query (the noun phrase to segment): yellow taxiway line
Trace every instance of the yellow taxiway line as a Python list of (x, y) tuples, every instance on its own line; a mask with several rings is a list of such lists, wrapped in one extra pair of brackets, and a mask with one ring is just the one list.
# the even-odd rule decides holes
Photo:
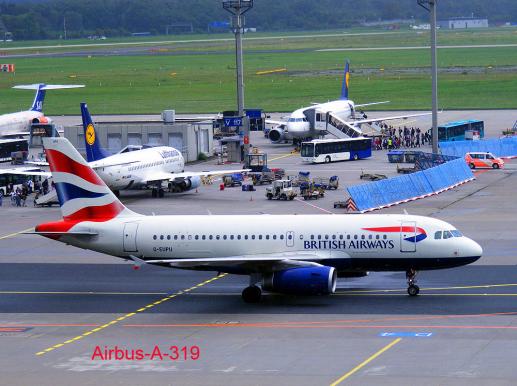
[(0, 240), (7, 239), (18, 235), (24, 232), (26, 232), (34, 230), (34, 227), (30, 227), (32, 228), (29, 228), (13, 233), (3, 236), (0, 236)]
[(348, 372), (338, 379), (332, 383), (331, 384), (330, 386), (336, 386), (342, 382), (372, 361), (391, 348), (402, 340), (401, 338), (397, 338), (387, 345), (368, 358)]
[(100, 326), (85, 332), (66, 341), (54, 345), (36, 353), (35, 355), (40, 356), (66, 345), (82, 339), (90, 335), (98, 332), (106, 328), (147, 310), (162, 303), (170, 300), (180, 295), (184, 294), (201, 287), (227, 275), (228, 274), (221, 274), (191, 287), (177, 292), (144, 306), (135, 311), (116, 318)]

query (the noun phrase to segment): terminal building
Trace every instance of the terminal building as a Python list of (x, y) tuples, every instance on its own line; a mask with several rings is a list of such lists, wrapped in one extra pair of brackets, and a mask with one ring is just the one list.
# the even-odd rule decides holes
[[(187, 163), (197, 160), (201, 152), (208, 156), (212, 156), (214, 152), (213, 133), (212, 122), (183, 123), (159, 121), (146, 121), (144, 122), (95, 122), (96, 133), (100, 140), (102, 146), (110, 152), (114, 154), (129, 145), (149, 145), (156, 146), (161, 145), (173, 147), (181, 152)], [(64, 135), (84, 156), (85, 150), (84, 134), (82, 125), (64, 127)]]
[(488, 19), (484, 18), (464, 17), (457, 17), (455, 18), (451, 18), (446, 20), (438, 21), (437, 23), (440, 28), (445, 29), (460, 29), (483, 28), (488, 28)]

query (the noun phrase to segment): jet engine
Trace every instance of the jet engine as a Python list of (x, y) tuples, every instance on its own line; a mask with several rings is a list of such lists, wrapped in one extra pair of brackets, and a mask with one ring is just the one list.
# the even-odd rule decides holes
[(40, 117), (37, 117), (32, 119), (31, 123), (34, 124), (49, 124), (53, 121), (49, 118), (44, 116)]
[(187, 191), (198, 188), (201, 184), (201, 178), (198, 176), (191, 176), (193, 177), (183, 178), (179, 178), (170, 183), (169, 187), (172, 192), (178, 193)]
[(285, 130), (284, 125), (279, 125), (269, 131), (269, 139), (270, 139), (272, 143), (277, 143), (281, 142), (285, 140)]
[(262, 288), (267, 291), (287, 294), (302, 295), (327, 295), (335, 292), (337, 279), (337, 274), (334, 267), (322, 266), (320, 267), (306, 267), (294, 268), (282, 271), (272, 273), (263, 277)]

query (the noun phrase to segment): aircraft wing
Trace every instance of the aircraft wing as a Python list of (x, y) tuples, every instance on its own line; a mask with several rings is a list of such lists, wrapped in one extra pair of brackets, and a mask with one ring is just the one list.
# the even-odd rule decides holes
[(21, 175), (32, 176), (36, 176), (51, 177), (51, 172), (27, 168), (14, 168), (10, 169), (0, 169), (0, 175), (6, 174)]
[(430, 111), (429, 113), (423, 113), (404, 115), (395, 116), (383, 117), (364, 119), (345, 122), (348, 124), (353, 126), (359, 124), (365, 123), (369, 123), (383, 121), (399, 119), (407, 119), (405, 118), (424, 116), (431, 115)]
[(145, 263), (152, 264), (167, 264), (173, 267), (181, 268), (202, 269), (213, 268), (217, 270), (226, 267), (240, 268), (244, 271), (251, 273), (258, 272), (270, 272), (279, 271), (291, 268), (315, 266), (321, 266), (323, 261), (333, 259), (338, 259), (351, 258), (347, 253), (340, 251), (332, 251), (332, 258), (327, 251), (297, 251), (278, 253), (251, 255), (247, 255), (212, 258), (191, 258), (145, 260)]
[(192, 172), (173, 173), (159, 172), (149, 175), (146, 182), (168, 181), (172, 181), (176, 179), (183, 179), (193, 177), (208, 177), (222, 175), (237, 173), (242, 173), (250, 171), (252, 169), (236, 169), (234, 170), (228, 170), (206, 171), (198, 172), (190, 171)]

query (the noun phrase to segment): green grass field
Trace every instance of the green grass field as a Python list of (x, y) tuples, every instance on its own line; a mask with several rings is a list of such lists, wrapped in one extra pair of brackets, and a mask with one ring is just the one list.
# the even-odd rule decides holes
[[(30, 105), (34, 94), (30, 91), (12, 90), (11, 85), (42, 82), (51, 83), (84, 83), (87, 87), (83, 89), (49, 92), (45, 104), (45, 112), (50, 115), (79, 114), (79, 102), (86, 101), (94, 114), (157, 113), (166, 108), (173, 108), (180, 113), (216, 112), (235, 108), (235, 61), (231, 42), (193, 42), (160, 46), (161, 52), (178, 51), (175, 55), (158, 55), (151, 53), (138, 56), (105, 56), (101, 53), (88, 57), (26, 58), (4, 59), (2, 63), (16, 63), (16, 74), (0, 73), (0, 113), (24, 110)], [(372, 35), (351, 36), (346, 38), (336, 36), (301, 38), (302, 33), (292, 38), (251, 40), (245, 42), (245, 93), (246, 107), (262, 107), (267, 111), (288, 111), (312, 102), (334, 99), (340, 94), (341, 72), (345, 58), (350, 58), (352, 71), (350, 97), (357, 103), (390, 99), (390, 105), (382, 105), (381, 109), (430, 109), (429, 49), (320, 52), (314, 50), (332, 48), (414, 46), (427, 45), (429, 33), (416, 33), (412, 31)], [(517, 108), (517, 47), (440, 49), (438, 53), (440, 69), (448, 71), (439, 74), (439, 106), (444, 109), (476, 109)], [(489, 29), (484, 31), (440, 31), (439, 45), (464, 44), (517, 44), (517, 29)], [(286, 72), (264, 75), (255, 72), (285, 67)], [(63, 47), (44, 51), (63, 52)], [(19, 46), (32, 45), (36, 42), (25, 42)], [(50, 42), (37, 42), (38, 45), (50, 45)], [(201, 54), (187, 54), (180, 51), (198, 52)], [(452, 68), (459, 69), (456, 73), (449, 72)], [(161, 37), (172, 39), (186, 37)]]

